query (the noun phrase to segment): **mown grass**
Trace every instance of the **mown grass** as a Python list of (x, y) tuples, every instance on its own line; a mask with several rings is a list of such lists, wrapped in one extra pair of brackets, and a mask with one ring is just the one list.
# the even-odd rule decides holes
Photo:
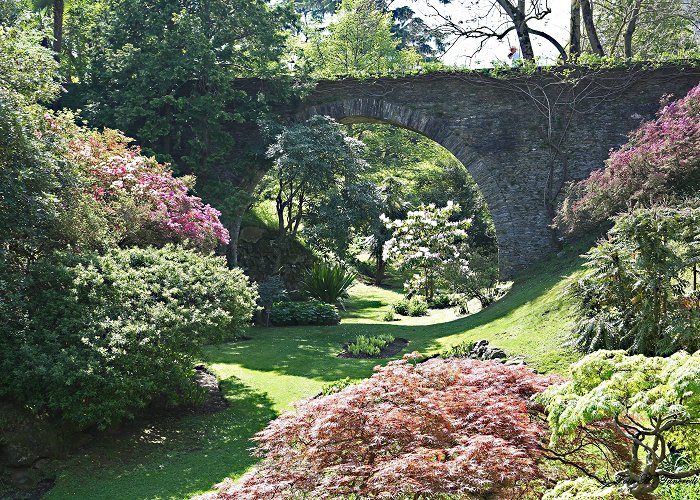
[(508, 296), (475, 315), (459, 318), (450, 310), (432, 311), (428, 317), (406, 318), (390, 323), (381, 321), (384, 313), (402, 295), (396, 290), (359, 285), (353, 288), (340, 326), (331, 327), (250, 328), (250, 340), (206, 347), (204, 358), (220, 379), (231, 406), (220, 413), (137, 423), (111, 436), (103, 436), (70, 461), (46, 498), (134, 499), (184, 498), (206, 490), (226, 476), (237, 477), (256, 461), (249, 454), (250, 438), (272, 418), (295, 401), (319, 393), (325, 383), (346, 377), (361, 378), (368, 377), (379, 360), (338, 358), (343, 343), (361, 334), (369, 335), (386, 333), (411, 340), (409, 346), (396, 357), (414, 349), (429, 354), (467, 339), (486, 339), (513, 355), (523, 355), (530, 365), (541, 371), (563, 371), (577, 356), (564, 346), (569, 328), (570, 317), (568, 301), (562, 294), (566, 277), (576, 272), (581, 262), (578, 255), (587, 249), (581, 243), (532, 268), (518, 278)]

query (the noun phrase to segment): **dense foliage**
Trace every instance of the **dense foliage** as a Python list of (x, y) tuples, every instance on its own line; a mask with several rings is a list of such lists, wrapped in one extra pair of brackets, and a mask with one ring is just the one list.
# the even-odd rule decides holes
[(612, 153), (604, 169), (595, 171), (585, 180), (571, 186), (557, 218), (558, 225), (567, 232), (578, 231), (607, 220), (611, 216), (624, 211), (630, 207), (643, 206), (694, 193), (700, 188), (700, 86), (696, 86), (683, 98), (669, 103), (660, 111), (656, 120), (645, 123), (630, 135), (630, 141), (620, 149)]
[(118, 240), (121, 245), (162, 245), (167, 242), (177, 242), (191, 245), (203, 251), (210, 251), (229, 242), (229, 234), (219, 220), (220, 212), (189, 193), (194, 186), (194, 178), (175, 178), (168, 167), (142, 155), (138, 147), (129, 147), (127, 138), (118, 132), (106, 129), (101, 133), (94, 131), (76, 131), (78, 136), (72, 139), (69, 146), (69, 159), (82, 166), (89, 179), (95, 199), (103, 206), (113, 228), (119, 232)]
[(396, 339), (391, 335), (385, 334), (371, 336), (359, 335), (353, 341), (348, 343), (346, 347), (347, 352), (356, 356), (364, 354), (370, 356), (376, 356), (380, 354), (382, 350), (392, 343)]
[(266, 178), (264, 195), (274, 200), (280, 235), (296, 236), (300, 230), (314, 248), (343, 255), (350, 244), (353, 229), (361, 228), (376, 211), (376, 188), (362, 176), (369, 167), (363, 157), (365, 148), (363, 143), (345, 134), (340, 124), (325, 116), (315, 116), (305, 122), (287, 126), (278, 134), (268, 150), (268, 155), (275, 163)]
[(172, 404), (191, 400), (197, 391), (190, 378), (198, 350), (203, 343), (240, 335), (254, 308), (256, 296), (241, 270), (228, 270), (222, 258), (202, 256), (191, 251), (169, 246), (162, 249), (142, 249), (112, 250), (103, 255), (61, 253), (34, 263), (20, 288), (0, 299), (0, 309), (13, 306), (15, 315), (2, 325), (0, 364), (0, 395), (13, 398), (39, 413), (49, 413), (81, 428), (95, 425), (105, 427), (120, 422), (159, 397)]
[(332, 263), (323, 261), (315, 264), (305, 274), (302, 286), (302, 291), (310, 298), (331, 304), (342, 303), (343, 299), (348, 298), (348, 291), (355, 281), (355, 274), (342, 265), (337, 263)]
[[(218, 212), (188, 193), (193, 179), (176, 179), (167, 167), (141, 155), (122, 134), (109, 130), (99, 132), (78, 126), (72, 113), (51, 111), (42, 105), (58, 94), (53, 54), (41, 44), (44, 34), (19, 20), (13, 25), (3, 26), (0, 47), (0, 293), (0, 395), (41, 415), (56, 417), (73, 427), (106, 427), (122, 421), (156, 400), (172, 404), (196, 399), (198, 392), (190, 377), (201, 344), (239, 335), (252, 314), (256, 294), (240, 270), (230, 271), (221, 259), (202, 255), (229, 238), (218, 219)], [(183, 243), (192, 249), (172, 246), (169, 242)], [(154, 244), (163, 248), (137, 248)]]
[[(625, 437), (631, 456), (624, 470), (619, 470), (615, 477), (621, 491), (643, 499), (659, 486), (661, 479), (681, 479), (700, 474), (700, 467), (694, 466), (681, 470), (674, 468), (673, 457), (683, 452), (697, 463), (700, 440), (700, 353), (690, 355), (684, 352), (677, 353), (668, 358), (629, 356), (623, 351), (598, 351), (573, 364), (570, 369), (571, 380), (561, 385), (551, 387), (536, 398), (547, 408), (553, 446), (563, 438), (574, 434), (582, 427), (589, 427), (602, 421), (611, 421)], [(595, 478), (595, 465), (588, 463), (589, 474)]]
[(448, 260), (467, 257), (460, 253), (460, 241), (466, 240), (466, 230), (470, 224), (469, 220), (454, 222), (450, 220), (451, 216), (459, 211), (459, 206), (449, 201), (445, 207), (439, 208), (433, 204), (420, 206), (418, 210), (410, 211), (405, 219), (390, 220), (385, 215), (383, 219), (387, 227), (393, 231), (393, 237), (384, 244), (384, 256), (386, 260), (393, 261), (400, 267), (418, 271), (406, 286), (409, 290), (422, 291), (427, 300), (431, 300), (435, 291), (435, 282), (440, 269)]
[(331, 304), (316, 301), (298, 302), (284, 301), (274, 303), (270, 315), (270, 320), (273, 325), (282, 326), (307, 325), (336, 325), (341, 321), (337, 307)]
[(284, 414), (257, 435), (258, 451), (265, 458), (236, 484), (229, 481), (221, 484), (218, 492), (204, 497), (250, 499), (342, 496), (426, 496), (443, 494), (485, 496), (490, 495), (502, 496), (533, 488), (543, 473), (538, 464), (538, 448), (546, 438), (544, 428), (529, 418), (530, 398), (554, 382), (553, 378), (534, 374), (531, 369), (460, 359), (450, 360), (434, 359), (414, 365), (410, 360), (421, 355), (415, 353), (376, 369), (372, 377), (334, 394), (305, 401), (298, 405), (296, 411)]
[(413, 70), (423, 58), (412, 48), (400, 48), (401, 41), (392, 31), (393, 22), (391, 13), (383, 12), (376, 2), (365, 0), (342, 0), (335, 19), (321, 32), (312, 33), (305, 49), (305, 55), (312, 67), (313, 73), (319, 77), (336, 77), (340, 75), (363, 76), (405, 72)]
[(692, 206), (660, 207), (637, 210), (617, 217), (613, 228), (606, 238), (586, 254), (588, 270), (569, 286), (569, 290), (575, 299), (577, 318), (574, 331), (578, 348), (586, 352), (602, 349), (627, 349), (634, 353), (653, 355), (665, 355), (684, 349), (692, 352), (700, 348), (697, 332), (700, 327), (700, 299), (697, 280), (697, 265), (700, 260), (700, 209)]

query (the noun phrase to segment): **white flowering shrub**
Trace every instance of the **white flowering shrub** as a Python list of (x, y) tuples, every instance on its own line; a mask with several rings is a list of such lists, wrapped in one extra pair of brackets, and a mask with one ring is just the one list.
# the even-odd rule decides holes
[(459, 205), (448, 201), (447, 206), (440, 208), (433, 204), (421, 205), (417, 210), (408, 212), (406, 219), (391, 220), (385, 216), (380, 217), (387, 228), (393, 231), (393, 237), (384, 244), (384, 259), (392, 262), (400, 268), (414, 271), (413, 277), (405, 284), (406, 288), (422, 291), (428, 301), (433, 297), (436, 279), (441, 268), (449, 261), (468, 261), (466, 240), (467, 230), (471, 225), (471, 220), (451, 221), (452, 217), (460, 212)]

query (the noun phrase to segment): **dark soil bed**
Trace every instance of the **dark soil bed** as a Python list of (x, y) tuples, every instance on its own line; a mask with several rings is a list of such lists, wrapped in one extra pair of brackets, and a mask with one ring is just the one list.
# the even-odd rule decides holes
[(337, 357), (344, 358), (376, 359), (393, 357), (397, 354), (409, 344), (409, 340), (402, 338), (396, 338), (393, 342), (382, 349), (378, 355), (369, 355), (365, 354), (353, 355), (347, 351), (347, 343), (343, 345), (343, 351), (337, 355)]

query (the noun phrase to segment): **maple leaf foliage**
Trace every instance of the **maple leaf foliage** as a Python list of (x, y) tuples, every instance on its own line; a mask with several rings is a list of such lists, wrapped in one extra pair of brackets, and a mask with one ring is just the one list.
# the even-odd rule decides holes
[(413, 354), (377, 367), (372, 377), (337, 393), (302, 401), (294, 411), (282, 415), (256, 435), (257, 453), (265, 458), (237, 482), (227, 480), (217, 486), (217, 491), (199, 499), (259, 499), (305, 497), (313, 498), (358, 497), (394, 498), (440, 494), (473, 495), (496, 494), (501, 498), (515, 496), (545, 474), (539, 466), (541, 447), (548, 437), (543, 423), (529, 417), (535, 405), (530, 398), (559, 380), (555, 377), (538, 375), (528, 368), (467, 359), (431, 359), (422, 363), (412, 363)]

